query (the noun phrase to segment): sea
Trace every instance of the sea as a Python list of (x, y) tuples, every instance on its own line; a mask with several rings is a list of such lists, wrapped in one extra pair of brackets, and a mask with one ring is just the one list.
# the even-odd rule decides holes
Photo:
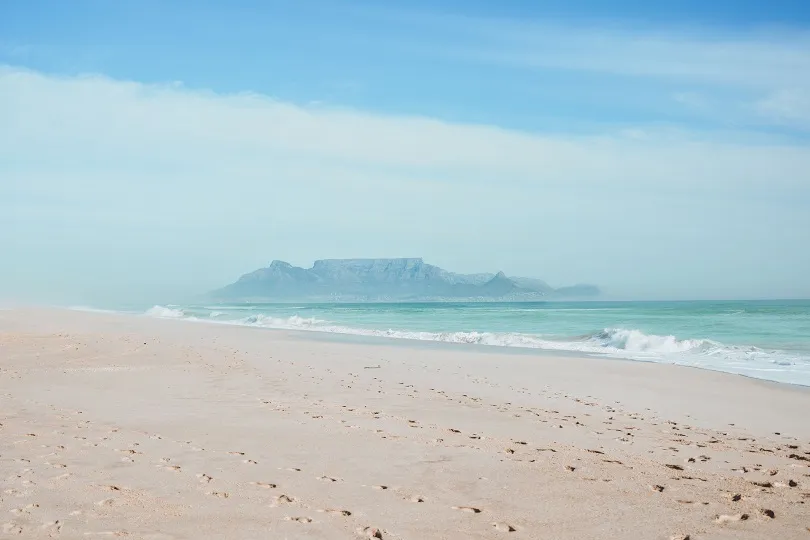
[(568, 354), (595, 356), (605, 360), (622, 359), (683, 365), (738, 374), (765, 380), (810, 386), (810, 300), (782, 300), (774, 301), (566, 302), (500, 303), (337, 303), (307, 304), (247, 303), (230, 304), (168, 305), (126, 310), (144, 316), (166, 319), (182, 319), (210, 324), (223, 324), (357, 336), (361, 338), (384, 338), (425, 342), (440, 342), (494, 347), (540, 354), (553, 353), (564, 358)]

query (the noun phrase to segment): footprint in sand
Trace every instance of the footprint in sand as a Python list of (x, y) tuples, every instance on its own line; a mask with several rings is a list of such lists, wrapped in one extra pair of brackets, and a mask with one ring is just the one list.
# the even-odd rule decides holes
[(242, 463), (249, 464), (257, 464), (257, 461), (251, 459), (247, 459), (242, 461), (244, 462)]
[(715, 520), (715, 522), (720, 523), (734, 522), (739, 521), (744, 521), (749, 519), (749, 515), (744, 513), (729, 515), (718, 515)]
[(388, 486), (384, 485), (376, 485), (371, 487), (373, 488), (371, 489), (380, 490), (385, 490), (389, 489)]
[(421, 503), (425, 501), (425, 499), (424, 498), (420, 496), (414, 495), (415, 496), (411, 496), (408, 500), (411, 502), (416, 503)]
[(110, 499), (105, 499), (97, 502), (96, 504), (97, 506), (106, 507), (113, 506), (115, 502), (115, 499), (109, 498)]
[(350, 511), (341, 509), (321, 509), (323, 510), (318, 510), (318, 512), (327, 513), (331, 515), (346, 517), (353, 515)]
[(62, 526), (59, 520), (44, 523), (39, 527), (43, 532), (47, 532), (49, 536), (60, 533)]
[(337, 478), (325, 476), (319, 476), (321, 477), (317, 477), (316, 479), (327, 482), (337, 482), (340, 480)]
[(514, 527), (504, 522), (493, 522), (492, 525), (496, 531), (503, 532), (515, 532), (516, 530)]
[(308, 517), (291, 517), (287, 516), (289, 517), (285, 517), (285, 520), (290, 521), (301, 523), (310, 523), (314, 520)]
[(208, 483), (212, 481), (213, 479), (212, 477), (204, 473), (199, 473), (195, 476), (203, 483)]
[(368, 538), (373, 538), (382, 539), (383, 537), (382, 533), (379, 528), (373, 527), (361, 527), (356, 529), (357, 533), (363, 537)]
[(476, 507), (464, 506), (452, 506), (451, 508), (455, 510), (461, 511), (463, 512), (476, 514), (481, 513), (481, 509), (475, 508)]
[(18, 525), (12, 522), (8, 522), (3, 524), (2, 529), (3, 533), (9, 535), (19, 535), (23, 533), (23, 529)]
[(261, 488), (268, 489), (274, 489), (278, 486), (277, 485), (273, 483), (259, 482), (251, 482), (251, 484)]
[(659, 492), (663, 492), (665, 488), (663, 487), (665, 486), (657, 485), (653, 485), (649, 487), (652, 491)]
[(221, 498), (229, 498), (229, 494), (226, 492), (212, 491), (207, 493), (209, 495), (215, 496)]
[(278, 506), (282, 504), (293, 504), (298, 500), (293, 497), (283, 494), (275, 497), (274, 506)]
[(775, 518), (775, 514), (773, 510), (767, 509), (760, 509), (760, 514), (761, 514), (766, 517), (773, 519)]
[(84, 533), (84, 536), (88, 537), (92, 536), (113, 537), (123, 537), (130, 536), (129, 532), (125, 530), (116, 530), (114, 531), (87, 532)]

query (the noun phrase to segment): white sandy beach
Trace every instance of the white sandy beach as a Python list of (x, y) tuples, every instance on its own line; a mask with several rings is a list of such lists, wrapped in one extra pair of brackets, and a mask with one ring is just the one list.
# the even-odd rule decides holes
[(308, 334), (120, 315), (36, 309), (0, 310), (0, 537), (41, 538), (266, 539), (490, 539), (810, 539), (810, 389), (676, 366), (602, 359), (502, 353), (494, 349), (353, 343), (314, 338)]

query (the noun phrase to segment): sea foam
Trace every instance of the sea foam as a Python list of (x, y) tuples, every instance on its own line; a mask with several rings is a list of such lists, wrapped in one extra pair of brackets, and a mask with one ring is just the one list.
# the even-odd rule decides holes
[(559, 338), (525, 333), (464, 331), (437, 332), (394, 329), (383, 330), (336, 324), (326, 320), (296, 315), (280, 317), (259, 313), (236, 319), (226, 319), (223, 311), (209, 312), (202, 318), (174, 307), (155, 306), (145, 312), (150, 316), (165, 319), (174, 319), (278, 329), (409, 340), (451, 343), (578, 353), (607, 357), (686, 365), (741, 374), (773, 380), (810, 385), (810, 358), (799, 353), (777, 350), (767, 350), (752, 346), (729, 345), (707, 339), (680, 339), (673, 335), (648, 334), (638, 329), (626, 328), (606, 328), (590, 334), (568, 338)]
[(702, 339), (678, 339), (674, 336), (649, 335), (635, 329), (609, 328), (587, 336), (570, 340), (553, 340), (530, 334), (467, 331), (445, 332), (412, 331), (391, 329), (382, 330), (336, 325), (324, 320), (294, 316), (286, 318), (278, 318), (259, 314), (228, 322), (238, 324), (280, 329), (317, 331), (322, 332), (363, 336), (453, 343), (555, 350), (566, 350), (574, 352), (603, 353), (641, 353), (650, 355), (676, 353), (691, 351), (707, 354), (727, 348), (730, 352), (746, 349), (750, 352), (765, 352), (753, 347), (749, 348), (729, 347), (714, 341)]
[(159, 318), (164, 318), (179, 319), (185, 317), (185, 313), (183, 310), (174, 308), (157, 305), (149, 309), (145, 313), (146, 315)]

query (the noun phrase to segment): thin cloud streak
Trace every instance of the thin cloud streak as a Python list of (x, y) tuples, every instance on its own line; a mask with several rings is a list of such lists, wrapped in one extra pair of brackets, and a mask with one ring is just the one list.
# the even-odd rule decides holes
[(443, 14), (391, 11), (366, 11), (371, 15), (404, 26), (443, 30), (442, 34), (427, 32), (428, 47), (440, 46), (440, 40), (453, 50), (472, 59), (504, 61), (528, 67), (545, 67), (623, 75), (658, 77), (768, 89), (776, 87), (810, 86), (810, 29), (765, 27), (756, 29), (729, 29), (706, 27), (668, 27), (622, 21), (567, 22), (544, 19), (523, 20), (467, 17)]
[(411, 43), (410, 47), (424, 55), (440, 54), (461, 61), (539, 71), (555, 71), (646, 80), (674, 86), (669, 93), (710, 92), (726, 114), (736, 114), (739, 120), (776, 125), (784, 124), (785, 117), (791, 117), (793, 128), (810, 129), (802, 108), (795, 109), (788, 103), (771, 113), (769, 108), (755, 107), (759, 101), (775, 99), (784, 94), (810, 95), (810, 30), (802, 28), (771, 27), (754, 29), (686, 28), (641, 25), (626, 21), (569, 22), (538, 19), (530, 20), (488, 19), (422, 12), (366, 10), (364, 15), (408, 30), (395, 35), (425, 35), (419, 44)]

